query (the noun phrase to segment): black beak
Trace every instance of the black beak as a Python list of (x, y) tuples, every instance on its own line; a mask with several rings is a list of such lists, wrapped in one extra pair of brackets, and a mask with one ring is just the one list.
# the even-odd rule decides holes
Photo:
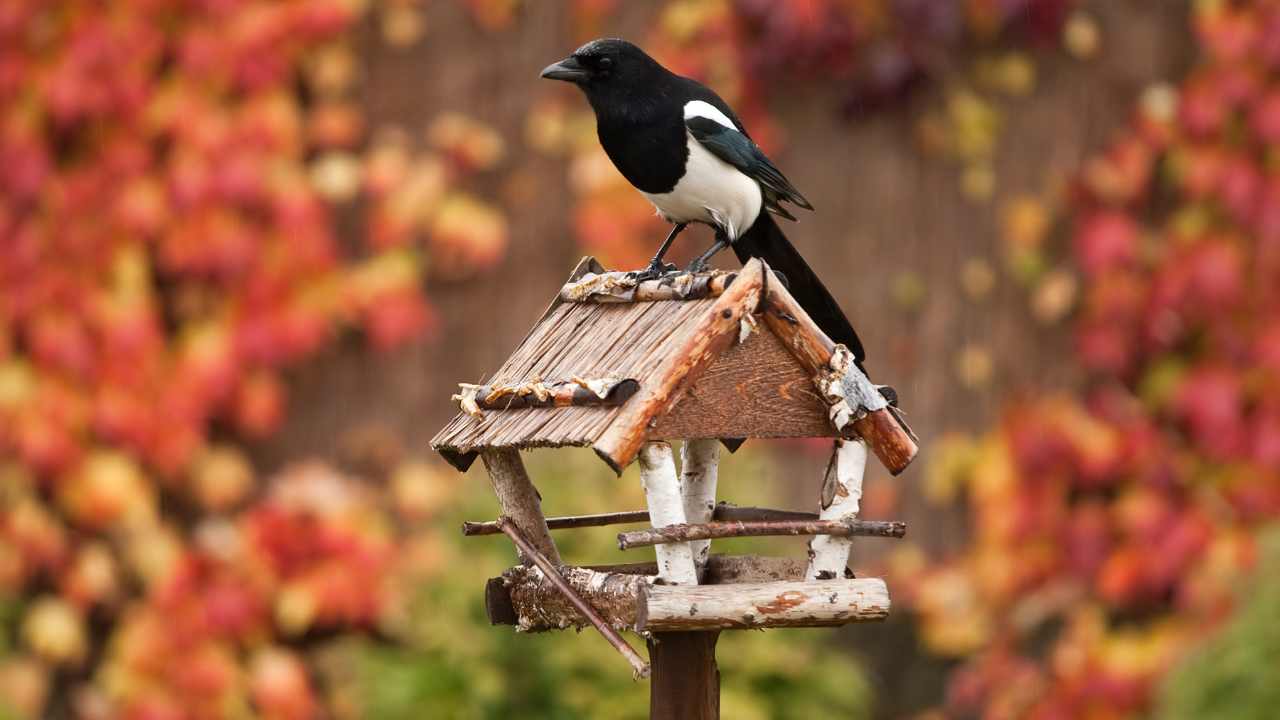
[(578, 83), (585, 81), (589, 76), (588, 72), (578, 61), (575, 57), (571, 56), (550, 65), (540, 73), (540, 77), (550, 79)]

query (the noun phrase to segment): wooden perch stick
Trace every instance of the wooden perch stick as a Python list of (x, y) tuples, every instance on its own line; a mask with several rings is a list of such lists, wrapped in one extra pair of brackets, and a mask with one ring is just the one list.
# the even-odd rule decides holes
[(602, 618), (590, 604), (586, 603), (564, 579), (553, 564), (531, 544), (525, 538), (518, 528), (504, 515), (498, 519), (499, 527), (525, 555), (531, 559), (547, 578), (632, 666), (634, 675), (636, 679), (648, 677), (650, 672), (649, 664)]
[(857, 536), (870, 536), (902, 538), (905, 534), (906, 524), (898, 521), (831, 520), (805, 520), (795, 521), (717, 522), (701, 524), (683, 524), (618, 533), (618, 547), (623, 550), (669, 543), (680, 543), (698, 540), (743, 537), (815, 535), (844, 537)]
[[(574, 529), (622, 524), (650, 523), (649, 511), (640, 510), (573, 516), (562, 516), (547, 518), (546, 523), (550, 530)], [(802, 520), (815, 520), (819, 518), (818, 513), (753, 507), (740, 507), (724, 502), (716, 505), (711, 519), (718, 521)], [(496, 521), (463, 521), (462, 532), (464, 536), (480, 536), (501, 534)]]
[[(781, 282), (767, 282), (762, 302), (765, 321), (795, 356), (811, 373), (820, 378), (827, 376), (833, 371), (831, 366), (837, 347), (795, 300)], [(897, 475), (908, 466), (919, 450), (913, 436), (887, 407), (880, 407), (852, 420), (853, 430), (868, 443), (870, 448), (892, 474)], [(860, 372), (855, 367), (850, 372)]]
[(708, 586), (642, 586), (637, 611), (636, 628), (641, 631), (660, 632), (729, 629), (838, 626), (854, 622), (880, 620), (888, 615), (890, 603), (887, 587), (881, 578), (796, 581)]
[(559, 294), (559, 300), (566, 302), (618, 303), (652, 301), (692, 300), (720, 296), (736, 277), (736, 273), (714, 271), (710, 273), (671, 273), (659, 278), (637, 283), (631, 273), (622, 272), (591, 273), (564, 285)]

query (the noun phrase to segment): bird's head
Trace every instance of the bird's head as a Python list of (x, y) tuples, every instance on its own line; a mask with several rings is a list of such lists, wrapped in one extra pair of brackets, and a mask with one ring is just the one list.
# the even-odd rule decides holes
[(591, 41), (578, 48), (568, 57), (545, 68), (540, 77), (569, 82), (579, 86), (590, 97), (606, 94), (642, 84), (656, 72), (665, 72), (660, 65), (634, 44), (618, 38), (604, 38)]

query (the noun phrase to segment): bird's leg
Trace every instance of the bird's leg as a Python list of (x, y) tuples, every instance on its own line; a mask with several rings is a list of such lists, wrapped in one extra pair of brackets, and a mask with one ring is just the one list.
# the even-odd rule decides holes
[(686, 270), (694, 273), (701, 272), (708, 261), (717, 253), (730, 245), (730, 241), (722, 229), (716, 229), (716, 240), (710, 248), (691, 263)]
[(673, 228), (654, 256), (645, 270), (630, 274), (633, 279), (639, 282), (656, 278), (668, 271), (676, 269), (673, 265), (664, 264), (661, 259), (669, 249), (675, 239), (686, 227), (688, 223), (677, 223)]

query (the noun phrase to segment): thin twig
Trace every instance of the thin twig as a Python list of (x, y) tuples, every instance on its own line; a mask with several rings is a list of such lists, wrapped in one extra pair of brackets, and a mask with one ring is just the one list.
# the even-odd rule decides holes
[(831, 520), (782, 520), (784, 521), (718, 522), (699, 524), (683, 524), (618, 533), (618, 547), (623, 550), (660, 544), (686, 542), (694, 540), (742, 537), (809, 535), (903, 537), (906, 529), (905, 523), (895, 521)]
[(547, 578), (632, 666), (634, 677), (638, 679), (648, 677), (650, 673), (650, 666), (599, 614), (593, 607), (584, 600), (567, 582), (552, 563), (528, 541), (514, 523), (503, 515), (497, 519), (498, 528), (508, 536), (521, 552), (539, 568)]
[[(650, 522), (648, 511), (624, 511), (620, 512), (546, 518), (547, 525), (550, 530), (556, 530)], [(819, 516), (815, 513), (754, 507), (739, 507), (722, 501), (715, 507), (712, 520), (721, 521), (803, 520), (816, 520)], [(502, 533), (496, 521), (464, 521), (462, 528), (464, 536), (496, 535)]]

